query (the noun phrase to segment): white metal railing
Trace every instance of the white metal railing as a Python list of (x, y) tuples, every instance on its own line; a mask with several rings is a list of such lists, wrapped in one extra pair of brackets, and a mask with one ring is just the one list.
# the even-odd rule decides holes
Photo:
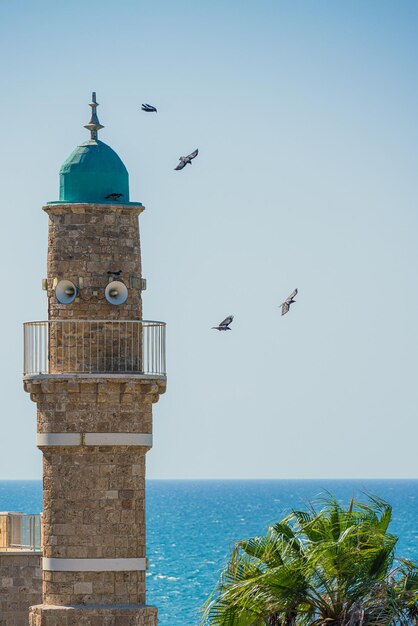
[(11, 512), (0, 513), (0, 550), (39, 550), (41, 547), (41, 523), (40, 514), (27, 514)]
[(156, 321), (108, 320), (51, 320), (47, 321), (25, 322), (24, 327), (24, 375), (79, 373), (132, 373), (166, 375), (165, 350), (165, 323)]

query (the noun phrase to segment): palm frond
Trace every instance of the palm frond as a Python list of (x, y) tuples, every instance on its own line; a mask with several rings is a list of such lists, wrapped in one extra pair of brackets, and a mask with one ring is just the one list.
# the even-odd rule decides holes
[(397, 537), (387, 532), (393, 509), (384, 501), (374, 496), (368, 496), (367, 502), (351, 501), (346, 509), (328, 493), (319, 511), (311, 504), (308, 511), (294, 510), (283, 519), (269, 528), (264, 536), (251, 537), (237, 542), (214, 590), (203, 607), (202, 626), (411, 626), (418, 617), (418, 565), (404, 559), (397, 559), (397, 566), (393, 570), (394, 554)]

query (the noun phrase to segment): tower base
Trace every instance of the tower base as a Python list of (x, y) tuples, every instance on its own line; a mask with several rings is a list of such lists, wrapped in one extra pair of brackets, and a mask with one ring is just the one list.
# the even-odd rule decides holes
[(29, 626), (157, 626), (158, 622), (157, 611), (156, 607), (145, 605), (79, 605), (69, 606), (35, 605), (30, 608), (29, 617)]

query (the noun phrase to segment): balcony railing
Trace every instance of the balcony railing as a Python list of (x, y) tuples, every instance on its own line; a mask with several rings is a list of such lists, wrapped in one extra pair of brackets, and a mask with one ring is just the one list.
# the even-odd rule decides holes
[(165, 352), (165, 323), (153, 321), (97, 320), (51, 320), (45, 321), (28, 322), (24, 324), (24, 375), (80, 373), (87, 374), (102, 373), (166, 375)]
[(27, 550), (39, 550), (41, 547), (41, 523), (39, 514), (27, 514), (19, 513), (5, 512), (0, 514), (0, 551)]

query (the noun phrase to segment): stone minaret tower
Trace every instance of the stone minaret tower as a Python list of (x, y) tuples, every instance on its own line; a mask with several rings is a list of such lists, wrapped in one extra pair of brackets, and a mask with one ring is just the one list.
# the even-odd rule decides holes
[(157, 608), (145, 605), (146, 542), (145, 535), (145, 455), (152, 445), (152, 405), (165, 390), (165, 324), (143, 321), (141, 294), (146, 282), (141, 277), (140, 243), (138, 217), (145, 207), (129, 200), (128, 173), (119, 156), (96, 136), (102, 127), (96, 114), (97, 101), (93, 93), (91, 121), (86, 126), (92, 137), (76, 148), (60, 169), (60, 200), (43, 207), (49, 219), (47, 279), (42, 282), (48, 298), (48, 321), (25, 323), (25, 388), (37, 404), (37, 444), (43, 454), (43, 603), (30, 609), (30, 626), (110, 625), (125, 626), (153, 626), (157, 624)]

